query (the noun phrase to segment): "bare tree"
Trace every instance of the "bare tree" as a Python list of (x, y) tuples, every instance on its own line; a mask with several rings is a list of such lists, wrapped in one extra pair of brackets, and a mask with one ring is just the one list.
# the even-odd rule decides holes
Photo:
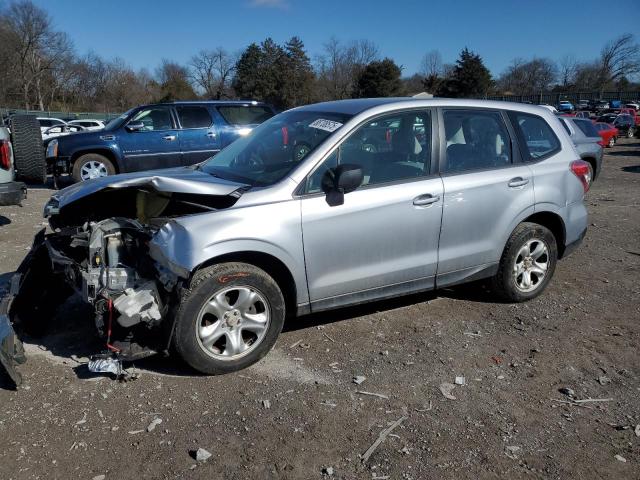
[(343, 44), (337, 38), (333, 37), (324, 45), (324, 52), (316, 60), (316, 68), (321, 99), (341, 99), (350, 98), (354, 89), (356, 80), (366, 65), (379, 58), (379, 51), (376, 45), (368, 40), (355, 41), (348, 44)]
[(566, 54), (560, 59), (559, 64), (559, 80), (564, 89), (567, 89), (570, 85), (575, 83), (575, 78), (577, 71), (578, 63), (574, 55), (570, 54)]
[(203, 91), (206, 97), (213, 99), (220, 99), (230, 96), (230, 84), (236, 61), (224, 48), (219, 47), (213, 50), (202, 50), (198, 54), (193, 56), (189, 65), (191, 78), (197, 87)]
[(442, 56), (438, 50), (431, 50), (424, 55), (421, 61), (419, 73), (426, 77), (434, 76), (439, 77), (443, 75), (443, 67)]
[(555, 64), (552, 60), (543, 58), (534, 58), (528, 61), (517, 57), (501, 76), (498, 81), (498, 85), (502, 90), (518, 94), (524, 94), (539, 93), (549, 89), (557, 77), (557, 68)]
[(633, 35), (627, 33), (607, 43), (601, 51), (599, 62), (601, 70), (600, 88), (603, 89), (606, 85), (640, 73), (640, 48), (635, 40)]
[(44, 101), (42, 79), (64, 55), (68, 54), (72, 49), (71, 43), (65, 33), (53, 30), (50, 17), (45, 11), (36, 6), (29, 0), (24, 0), (19, 2), (11, 4), (7, 12), (6, 20), (9, 31), (14, 35), (15, 55), (15, 64), (21, 81), (24, 106), (28, 109), (31, 105), (30, 94), (34, 90), (37, 105), (44, 110)]

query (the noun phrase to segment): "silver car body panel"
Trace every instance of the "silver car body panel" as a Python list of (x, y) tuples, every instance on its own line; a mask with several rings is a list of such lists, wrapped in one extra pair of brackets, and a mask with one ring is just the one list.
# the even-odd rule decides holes
[[(179, 276), (186, 277), (202, 265), (214, 262), (217, 257), (240, 252), (257, 252), (273, 257), (286, 266), (294, 280), (299, 308), (315, 303), (318, 309), (334, 307), (360, 299), (381, 298), (387, 293), (429, 289), (490, 273), (496, 266), (507, 239), (517, 224), (533, 213), (547, 211), (560, 215), (566, 227), (566, 244), (578, 238), (586, 229), (586, 210), (582, 204), (583, 192), (581, 184), (569, 169), (569, 163), (580, 156), (555, 115), (541, 107), (504, 102), (465, 100), (422, 100), (402, 98), (353, 100), (298, 107), (303, 109), (347, 113), (355, 115), (317, 148), (286, 178), (271, 187), (248, 189), (230, 208), (172, 219), (157, 232), (150, 243), (150, 254)], [(553, 128), (563, 147), (558, 153), (541, 161), (482, 172), (472, 172), (361, 188), (346, 195), (344, 206), (328, 207), (323, 195), (297, 196), (296, 190), (310, 172), (357, 127), (374, 116), (401, 110), (439, 108), (443, 107), (483, 108), (524, 112), (543, 117)], [(147, 185), (161, 191), (228, 195), (244, 187), (192, 169), (180, 168), (153, 172), (141, 172), (99, 179), (71, 186), (59, 194), (60, 207), (102, 189)], [(426, 193), (441, 195), (440, 200), (427, 208), (413, 206), (412, 199)], [(508, 184), (514, 177), (530, 180), (523, 187), (511, 188)]]

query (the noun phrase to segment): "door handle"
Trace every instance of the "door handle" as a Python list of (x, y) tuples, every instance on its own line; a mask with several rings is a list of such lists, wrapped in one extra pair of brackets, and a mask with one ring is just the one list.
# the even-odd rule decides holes
[(440, 195), (424, 194), (414, 198), (413, 203), (413, 205), (418, 206), (425, 206), (430, 205), (439, 201), (440, 199)]
[(210, 138), (214, 138), (216, 137), (216, 133), (214, 132), (209, 132), (205, 135)]
[(174, 141), (176, 139), (176, 135), (166, 135), (162, 137), (165, 140), (170, 141)]
[(524, 178), (520, 177), (514, 177), (516, 178), (512, 178), (507, 185), (511, 188), (515, 188), (522, 187), (528, 184), (529, 183), (529, 179)]

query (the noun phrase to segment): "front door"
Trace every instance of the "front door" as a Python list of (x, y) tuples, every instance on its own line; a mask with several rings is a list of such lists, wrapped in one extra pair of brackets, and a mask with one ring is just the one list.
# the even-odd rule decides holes
[[(421, 110), (390, 114), (368, 121), (342, 142), (308, 178), (301, 204), (304, 252), (312, 311), (420, 290), (433, 288), (437, 265), (437, 252), (442, 210), (442, 179), (433, 173), (431, 162), (433, 133), (430, 112)], [(340, 164), (357, 164), (364, 169), (364, 183), (356, 191), (346, 194), (342, 205), (330, 206), (322, 189), (322, 179), (328, 169)]]
[(124, 126), (118, 136), (118, 142), (123, 158), (123, 171), (139, 171), (179, 166), (181, 162), (179, 131), (176, 127), (170, 107), (165, 106), (144, 107), (132, 117), (129, 123), (142, 123), (144, 128), (136, 130), (131, 130)]
[(191, 165), (205, 160), (216, 154), (220, 149), (220, 137), (209, 111), (205, 106), (189, 105), (176, 106), (176, 110), (181, 127), (180, 134), (180, 146), (182, 154), (182, 161), (183, 165)]

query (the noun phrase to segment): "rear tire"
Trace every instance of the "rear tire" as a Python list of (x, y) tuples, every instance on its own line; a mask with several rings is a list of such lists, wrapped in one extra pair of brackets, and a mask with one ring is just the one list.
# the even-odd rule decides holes
[[(225, 374), (243, 369), (255, 363), (265, 356), (275, 343), (282, 329), (285, 318), (285, 302), (279, 286), (266, 272), (252, 265), (234, 262), (214, 265), (197, 272), (191, 282), (189, 289), (184, 291), (180, 304), (176, 312), (174, 342), (175, 349), (185, 362), (199, 372), (211, 375)], [(234, 292), (243, 291), (245, 300), (241, 301), (240, 296), (234, 297)], [(242, 305), (251, 305), (247, 310)]]
[(14, 155), (14, 159), (16, 170), (16, 177), (28, 183), (40, 185), (46, 183), (47, 177), (47, 168), (41, 131), (39, 123), (36, 117), (31, 115), (16, 115), (11, 118), (11, 137)]
[(494, 293), (502, 299), (511, 302), (523, 302), (535, 298), (543, 292), (553, 275), (557, 261), (557, 244), (554, 236), (549, 229), (541, 225), (528, 222), (524, 222), (516, 227), (506, 244), (499, 265), (498, 271), (491, 281), (491, 287)]
[(94, 178), (115, 175), (116, 171), (112, 162), (105, 156), (95, 153), (89, 153), (81, 156), (73, 163), (72, 175), (74, 182), (80, 182)]

